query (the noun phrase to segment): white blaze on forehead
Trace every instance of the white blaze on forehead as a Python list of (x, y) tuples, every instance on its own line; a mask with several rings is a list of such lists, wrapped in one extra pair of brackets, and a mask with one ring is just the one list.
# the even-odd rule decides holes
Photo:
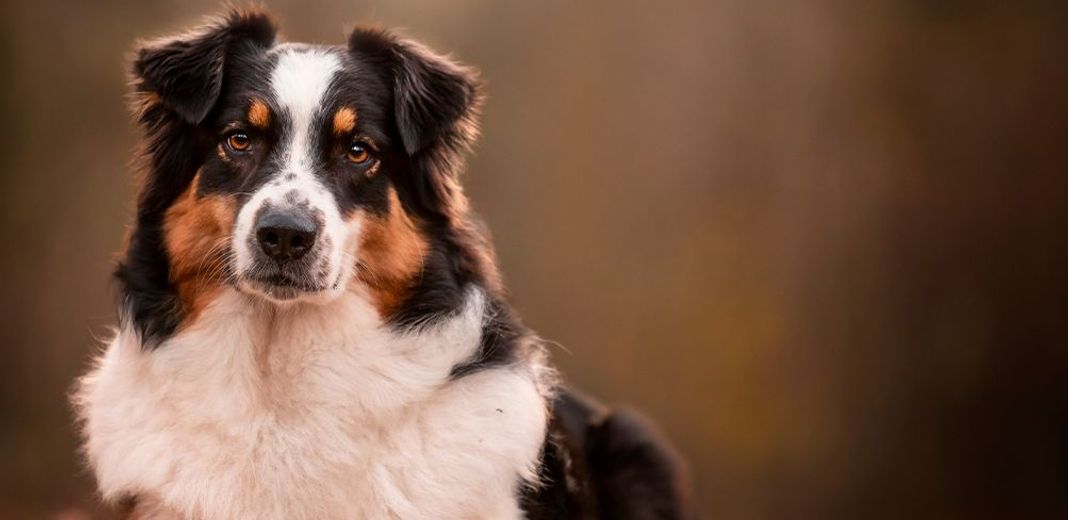
[(314, 49), (299, 48), (282, 50), (271, 78), (271, 86), (277, 102), (290, 118), (290, 142), (286, 144), (287, 151), (284, 164), (289, 172), (299, 175), (307, 173), (310, 167), (309, 154), (312, 153), (310, 138), (315, 117), (323, 108), (324, 99), (333, 77), (341, 67), (338, 57), (332, 53)]
[(344, 261), (354, 248), (360, 222), (346, 222), (339, 210), (335, 199), (316, 170), (315, 157), (320, 147), (312, 140), (316, 134), (314, 126), (326, 108), (327, 96), (332, 80), (341, 69), (339, 56), (326, 49), (297, 45), (283, 45), (273, 51), (278, 60), (269, 78), (274, 100), (287, 126), (283, 134), (284, 141), (278, 144), (278, 170), (268, 182), (254, 192), (238, 214), (233, 241), (235, 272), (248, 274), (256, 262), (258, 246), (255, 239), (256, 218), (260, 209), (267, 207), (284, 210), (288, 206), (311, 212), (319, 218), (319, 232), (314, 248), (306, 255), (315, 263), (306, 275), (315, 278), (312, 285), (332, 287), (334, 294), (341, 290), (349, 273)]

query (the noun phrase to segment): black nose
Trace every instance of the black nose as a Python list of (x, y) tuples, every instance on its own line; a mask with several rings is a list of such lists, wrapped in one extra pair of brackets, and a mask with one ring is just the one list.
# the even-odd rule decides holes
[(310, 218), (299, 213), (283, 212), (272, 212), (264, 215), (259, 218), (256, 225), (256, 236), (261, 248), (266, 255), (280, 263), (301, 258), (313, 247), (318, 231), (316, 223)]

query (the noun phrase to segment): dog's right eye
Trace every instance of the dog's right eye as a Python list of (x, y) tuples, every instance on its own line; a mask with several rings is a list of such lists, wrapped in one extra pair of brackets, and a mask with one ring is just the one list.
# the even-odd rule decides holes
[(240, 132), (235, 132), (228, 135), (226, 139), (226, 144), (229, 149), (235, 152), (247, 152), (251, 147), (251, 138), (246, 133)]

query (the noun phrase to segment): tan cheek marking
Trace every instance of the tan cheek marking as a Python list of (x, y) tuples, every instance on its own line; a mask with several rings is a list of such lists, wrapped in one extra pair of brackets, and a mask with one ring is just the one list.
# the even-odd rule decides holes
[(335, 135), (342, 136), (351, 132), (355, 127), (357, 119), (355, 110), (349, 107), (343, 107), (336, 112), (333, 119), (333, 130)]
[(212, 295), (224, 284), (229, 240), (235, 216), (236, 201), (228, 197), (217, 195), (199, 197), (194, 193), (199, 173), (188, 189), (167, 211), (164, 222), (164, 241), (170, 263), (170, 276), (177, 289), (183, 307), (185, 323), (190, 323), (210, 300)]
[(250, 123), (255, 126), (262, 129), (268, 128), (270, 121), (270, 110), (266, 103), (259, 99), (255, 99), (250, 106), (247, 117)]
[(365, 284), (370, 290), (373, 301), (381, 316), (387, 317), (393, 314), (406, 299), (422, 267), (427, 248), (427, 240), (418, 227), (402, 208), (395, 191), (391, 188), (389, 194), (389, 212), (383, 217), (369, 216), (366, 220), (358, 257), (366, 269), (357, 269), (357, 279)]

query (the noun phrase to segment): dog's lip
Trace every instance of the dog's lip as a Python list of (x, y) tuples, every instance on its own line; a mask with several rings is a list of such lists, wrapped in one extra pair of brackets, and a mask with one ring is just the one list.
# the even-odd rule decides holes
[(316, 292), (324, 290), (325, 287), (318, 286), (303, 282), (285, 274), (275, 273), (273, 274), (248, 276), (247, 279), (250, 281), (268, 288), (282, 288), (292, 290), (298, 290), (308, 292)]

